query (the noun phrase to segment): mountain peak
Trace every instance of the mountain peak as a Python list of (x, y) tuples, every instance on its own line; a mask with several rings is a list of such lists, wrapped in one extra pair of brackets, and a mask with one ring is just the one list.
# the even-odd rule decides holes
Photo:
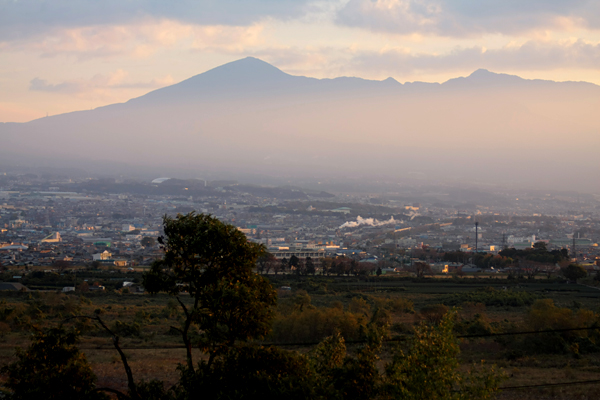
[(468, 76), (471, 78), (472, 77), (479, 77), (492, 76), (499, 75), (486, 69), (481, 68), (476, 70)]
[(391, 77), (390, 77), (386, 78), (386, 79), (381, 82), (384, 82), (390, 84), (400, 84), (397, 80)]
[(475, 71), (468, 76), (467, 79), (472, 80), (505, 80), (503, 81), (510, 80), (524, 80), (516, 75), (512, 75), (501, 73), (497, 73), (489, 71), (490, 70), (480, 68)]
[(236, 95), (245, 92), (258, 93), (280, 85), (284, 81), (294, 78), (266, 62), (254, 57), (246, 57), (217, 67), (170, 86), (156, 90), (138, 98), (129, 101), (140, 102), (157, 101), (166, 96), (174, 101), (188, 101), (192, 98), (198, 98), (210, 92), (213, 98), (222, 95)]
[(456, 84), (465, 85), (499, 85), (515, 84), (524, 81), (523, 79), (517, 76), (513, 75), (492, 72), (486, 69), (481, 68), (476, 70), (467, 77), (461, 77), (448, 80), (445, 84), (456, 85)]
[(213, 78), (217, 78), (240, 79), (245, 80), (247, 79), (270, 80), (284, 77), (289, 75), (272, 65), (264, 61), (254, 57), (247, 57), (242, 59), (236, 60), (212, 69), (202, 74), (196, 76), (190, 79), (202, 76)]

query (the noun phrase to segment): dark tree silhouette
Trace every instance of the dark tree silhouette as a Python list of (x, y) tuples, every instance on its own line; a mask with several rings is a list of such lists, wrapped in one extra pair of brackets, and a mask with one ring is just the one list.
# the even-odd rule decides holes
[[(144, 286), (150, 293), (167, 292), (176, 297), (185, 315), (183, 326), (179, 329), (187, 351), (187, 369), (193, 371), (191, 330), (194, 330), (199, 348), (209, 356), (207, 364), (208, 369), (216, 357), (223, 353), (238, 341), (264, 337), (269, 331), (273, 312), (272, 307), (276, 301), (276, 294), (268, 281), (253, 272), (257, 260), (265, 251), (264, 246), (248, 242), (246, 236), (233, 225), (226, 224), (211, 216), (192, 213), (171, 218), (167, 216), (163, 217), (165, 237), (158, 238), (165, 251), (164, 259), (154, 263), (148, 273), (143, 275)], [(178, 296), (182, 291), (188, 291), (193, 300), (193, 305), (187, 307)]]

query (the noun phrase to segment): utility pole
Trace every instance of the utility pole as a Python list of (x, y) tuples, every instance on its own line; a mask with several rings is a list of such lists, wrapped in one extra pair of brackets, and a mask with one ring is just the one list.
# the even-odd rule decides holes
[(475, 222), (476, 233), (475, 242), (475, 253), (479, 252), (478, 251), (478, 227), (479, 223), (477, 222)]

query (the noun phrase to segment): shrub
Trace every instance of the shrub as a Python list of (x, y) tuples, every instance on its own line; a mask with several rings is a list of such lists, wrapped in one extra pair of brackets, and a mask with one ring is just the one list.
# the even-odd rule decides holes
[(448, 307), (442, 304), (437, 304), (435, 305), (431, 305), (423, 307), (420, 311), (420, 317), (426, 321), (432, 323), (440, 323), (448, 311)]
[(393, 312), (414, 313), (414, 306), (413, 301), (405, 298), (397, 297), (399, 298), (389, 299), (387, 303), (387, 308)]
[(202, 361), (196, 370), (192, 371), (186, 368), (182, 368), (182, 377), (179, 388), (180, 398), (197, 398), (198, 393), (202, 393), (203, 397), (216, 400), (242, 399), (277, 399), (288, 400), (314, 398), (315, 382), (315, 376), (306, 357), (295, 352), (272, 347), (263, 347), (246, 345), (231, 347), (223, 357), (216, 359), (211, 367)]
[(466, 303), (481, 303), (486, 306), (507, 307), (505, 306), (516, 307), (521, 307), (532, 304), (538, 297), (537, 295), (523, 291), (503, 290), (499, 290), (492, 288), (486, 288), (477, 291), (460, 293), (455, 293), (444, 298), (442, 303), (448, 306), (457, 306)]
[(140, 331), (140, 325), (135, 322), (130, 323), (124, 322), (117, 320), (114, 325), (112, 331), (117, 335), (125, 337), (139, 337), (141, 332)]
[(286, 315), (279, 314), (274, 321), (271, 336), (272, 340), (283, 343), (288, 342), (318, 342), (328, 336), (333, 335), (337, 330), (347, 340), (356, 340), (360, 337), (361, 327), (366, 324), (366, 319), (364, 315), (359, 315), (343, 311), (343, 309), (334, 307), (330, 308), (317, 308), (298, 310)]
[[(600, 350), (600, 331), (593, 329), (583, 330), (560, 332), (546, 332), (533, 335), (528, 335), (522, 339), (521, 345), (524, 351), (530, 354), (541, 353), (566, 353), (571, 352), (575, 354), (593, 352)], [(542, 299), (536, 301), (529, 310), (525, 318), (525, 322), (528, 327), (536, 331), (542, 331), (572, 329), (591, 327), (597, 324), (598, 316), (593, 311), (581, 308), (574, 311), (568, 308), (556, 307), (552, 299)], [(514, 344), (518, 346), (519, 342)]]
[(4, 385), (11, 391), (9, 398), (16, 400), (35, 399), (70, 399), (77, 400), (108, 399), (105, 395), (95, 390), (95, 383), (96, 379), (85, 357), (75, 346), (78, 335), (72, 332), (68, 334), (63, 328), (56, 328), (43, 332), (38, 332), (34, 337), (31, 345), (26, 351), (16, 350), (17, 361), (2, 368), (2, 373), (6, 374), (7, 378)]
[(461, 334), (468, 335), (488, 335), (494, 333), (494, 329), (487, 318), (484, 314), (476, 314), (472, 319), (468, 320), (464, 320), (459, 323), (455, 324), (455, 331)]

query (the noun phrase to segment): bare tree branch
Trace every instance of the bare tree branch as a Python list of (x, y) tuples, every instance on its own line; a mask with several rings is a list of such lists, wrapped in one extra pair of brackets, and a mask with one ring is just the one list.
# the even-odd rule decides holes
[(186, 355), (188, 368), (192, 371), (194, 370), (193, 361), (192, 349), (192, 345), (188, 335), (191, 324), (192, 323), (192, 319), (188, 310), (184, 303), (183, 303), (178, 295), (176, 298), (183, 310), (186, 316), (186, 320), (184, 325), (184, 329), (180, 331), (182, 335), (182, 339), (186, 348)]
[(137, 387), (133, 378), (132, 371), (128, 363), (127, 358), (121, 348), (119, 344), (119, 336), (114, 333), (101, 319), (99, 316), (75, 316), (66, 319), (65, 321), (72, 319), (88, 319), (93, 320), (99, 323), (112, 337), (113, 345), (119, 354), (121, 358), (127, 376), (128, 382), (128, 386), (130, 393), (132, 399), (140, 399), (140, 398), (137, 392)]

